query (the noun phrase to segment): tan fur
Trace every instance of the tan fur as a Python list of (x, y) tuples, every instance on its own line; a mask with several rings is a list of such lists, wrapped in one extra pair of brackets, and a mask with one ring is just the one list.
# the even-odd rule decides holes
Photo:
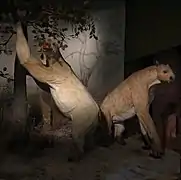
[(53, 97), (54, 101), (58, 108), (64, 115), (72, 120), (72, 135), (74, 142), (79, 149), (79, 151), (83, 152), (84, 138), (86, 134), (95, 127), (98, 122), (98, 117), (99, 107), (83, 85), (80, 81), (76, 76), (70, 66), (60, 57), (59, 61), (55, 60), (57, 61), (50, 66), (51, 67), (46, 67), (38, 58), (38, 60), (32, 56), (26, 40), (22, 31), (21, 24), (17, 23), (17, 30), (16, 51), (20, 62), (34, 78), (41, 82), (49, 85), (52, 97)]
[[(143, 134), (148, 133), (149, 137), (153, 140), (155, 144), (157, 149), (160, 150), (161, 145), (160, 144), (160, 140), (157, 133), (154, 123), (149, 113), (149, 88), (154, 85), (162, 82), (160, 81), (165, 81), (170, 82), (170, 77), (175, 78), (174, 74), (169, 66), (170, 65), (166, 65), (160, 64), (162, 65), (157, 65), (148, 67), (142, 70), (136, 72), (131, 75), (125, 80), (121, 83), (111, 92), (106, 96), (101, 105), (101, 109), (105, 115), (109, 125), (110, 132), (111, 134), (111, 126), (113, 121), (120, 122), (137, 115)], [(120, 136), (123, 130), (122, 124), (115, 125), (116, 133), (120, 133)], [(164, 71), (168, 71), (165, 74)], [(115, 134), (116, 136), (119, 134)]]
[(40, 105), (42, 114), (43, 126), (42, 128), (43, 132), (47, 132), (47, 130), (50, 130), (59, 129), (61, 126), (69, 121), (69, 118), (67, 118), (60, 112), (55, 103), (50, 93), (47, 92), (40, 89), (39, 91), (40, 99)]
[[(43, 126), (42, 128), (43, 132), (47, 132), (46, 131), (51, 129), (52, 130), (59, 129), (63, 124), (67, 123), (70, 119), (64, 116), (57, 107), (52, 97), (50, 92), (44, 91), (40, 85), (39, 93), (40, 97), (40, 105), (42, 114)], [(58, 58), (62, 55), (59, 52), (59, 50), (54, 48), (51, 41), (47, 42), (45, 40), (45, 42), (41, 48), (40, 53), (41, 51), (40, 58), (41, 62), (46, 66), (48, 67), (53, 65), (56, 61), (55, 58), (60, 59)], [(61, 72), (61, 69), (60, 70)]]

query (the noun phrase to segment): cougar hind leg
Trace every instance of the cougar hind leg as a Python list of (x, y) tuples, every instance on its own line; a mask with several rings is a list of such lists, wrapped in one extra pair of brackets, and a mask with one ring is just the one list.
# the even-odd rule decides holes
[(114, 124), (114, 128), (113, 133), (114, 133), (114, 137), (117, 143), (119, 143), (121, 145), (126, 145), (126, 142), (124, 138), (124, 134), (123, 134), (125, 130), (125, 126), (124, 126), (123, 122), (119, 123)]
[(42, 127), (42, 131), (45, 132), (51, 129), (51, 108), (50, 103), (51, 97), (48, 93), (41, 90), (40, 93), (40, 105), (42, 113), (42, 117), (43, 123), (42, 121), (43, 126)]
[(89, 151), (94, 148), (95, 143), (93, 134), (94, 134), (95, 129), (93, 126), (90, 131), (88, 133), (84, 134), (79, 134), (77, 130), (73, 130), (74, 132), (72, 134), (72, 142), (70, 150), (70, 155), (69, 153), (68, 161), (80, 161), (85, 153)]
[(70, 162), (74, 161), (76, 162), (81, 160), (84, 153), (84, 146), (85, 138), (83, 137), (77, 137), (74, 135), (72, 135), (72, 143), (70, 149), (68, 160)]
[(113, 134), (115, 141), (122, 145), (126, 145), (126, 142), (124, 138), (124, 134), (123, 134), (125, 131), (124, 121), (122, 117), (120, 116), (115, 115), (112, 117), (113, 125), (114, 125), (113, 128), (114, 126), (113, 130)]
[[(96, 129), (98, 122), (98, 114), (94, 115), (86, 120), (82, 117), (79, 114), (76, 118), (75, 115), (72, 119), (72, 139), (73, 141), (71, 147), (69, 156), (68, 161), (80, 161), (86, 150), (92, 149), (94, 145), (94, 135), (93, 135)], [(87, 119), (87, 116), (89, 116), (89, 114), (85, 114)]]

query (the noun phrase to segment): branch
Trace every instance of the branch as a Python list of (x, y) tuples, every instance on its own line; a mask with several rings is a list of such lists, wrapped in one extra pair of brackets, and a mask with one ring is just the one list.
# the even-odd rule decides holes
[(7, 74), (4, 74), (1, 70), (0, 72), (0, 77), (5, 78), (3, 79), (7, 79), (8, 82), (13, 81), (15, 80), (12, 78)]
[(16, 32), (12, 32), (8, 39), (4, 42), (2, 43), (0, 43), (1, 46), (6, 46), (15, 33)]
[(87, 56), (92, 55), (96, 56), (96, 53), (93, 52), (89, 53), (85, 53), (85, 54), (81, 52), (77, 51), (75, 52), (73, 52), (66, 56), (65, 59), (69, 57), (74, 55), (75, 54), (79, 54)]
[(1, 78), (7, 79), (8, 82), (12, 81), (13, 83), (14, 79), (13, 78), (7, 77), (0, 75), (0, 77), (3, 77)]

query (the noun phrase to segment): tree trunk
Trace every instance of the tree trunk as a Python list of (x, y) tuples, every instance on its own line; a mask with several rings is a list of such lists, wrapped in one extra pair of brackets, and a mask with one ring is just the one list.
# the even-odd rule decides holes
[[(14, 67), (14, 92), (13, 111), (13, 124), (12, 124), (14, 129), (13, 130), (13, 139), (18, 140), (19, 143), (21, 143), (22, 138), (20, 141), (19, 137), (22, 137), (26, 134), (24, 134), (26, 131), (27, 117), (28, 119), (27, 110), (27, 104), (28, 106), (27, 100), (26, 81), (26, 72), (25, 68), (21, 65), (18, 59), (18, 56), (16, 55)], [(22, 24), (23, 31), (27, 40), (28, 37), (27, 28), (27, 25), (23, 23)]]

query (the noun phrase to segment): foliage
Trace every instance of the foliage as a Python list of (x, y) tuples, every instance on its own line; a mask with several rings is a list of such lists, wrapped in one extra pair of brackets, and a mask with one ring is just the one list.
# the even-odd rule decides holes
[[(88, 37), (97, 39), (95, 26), (94, 21), (90, 13), (90, 2), (83, 0), (76, 1), (70, 0), (35, 0), (8, 0), (2, 2), (0, 9), (2, 13), (0, 15), (0, 22), (1, 26), (0, 31), (1, 36), (0, 53), (4, 52), (6, 54), (11, 54), (12, 50), (8, 48), (8, 43), (14, 34), (16, 33), (13, 27), (13, 23), (20, 19), (25, 22), (29, 26), (33, 27), (32, 31), (34, 35), (34, 39), (36, 40), (37, 44), (41, 46), (42, 43), (49, 38), (53, 39), (54, 45), (55, 45), (63, 49), (63, 50), (68, 47), (66, 40), (72, 38), (78, 37), (81, 32), (88, 31), (90, 36)], [(58, 28), (62, 20), (65, 27)], [(71, 33), (68, 32), (70, 25), (71, 27)], [(7, 37), (4, 41), (1, 40), (7, 36)]]
[(9, 75), (11, 74), (7, 73), (7, 68), (5, 67), (4, 66), (3, 70), (0, 71), (0, 77), (4, 78), (8, 81), (6, 82), (9, 83), (15, 80)]

